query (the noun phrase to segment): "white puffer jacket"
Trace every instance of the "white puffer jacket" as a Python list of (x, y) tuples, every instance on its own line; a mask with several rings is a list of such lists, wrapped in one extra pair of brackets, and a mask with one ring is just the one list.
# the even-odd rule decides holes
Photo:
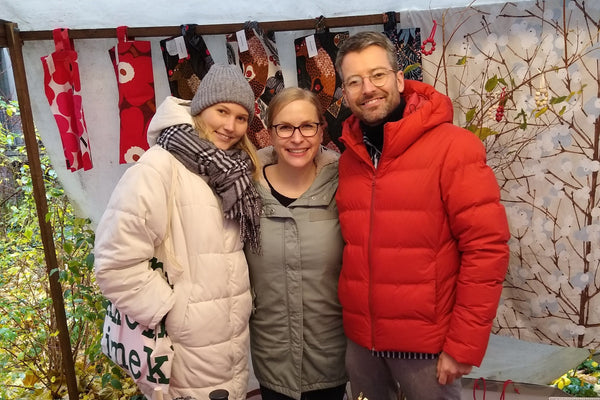
[[(248, 271), (237, 222), (223, 218), (220, 201), (203, 178), (187, 169), (166, 150), (154, 144), (137, 163), (127, 170), (117, 185), (96, 231), (95, 258), (96, 277), (103, 294), (123, 312), (142, 324), (153, 327), (167, 314), (166, 329), (173, 342), (175, 351), (169, 395), (164, 398), (169, 399), (182, 396), (191, 396), (197, 399), (207, 399), (210, 391), (219, 388), (227, 389), (232, 400), (245, 400), (248, 377), (248, 349), (249, 341), (248, 324), (251, 308)], [(184, 123), (192, 123), (188, 102), (169, 96), (157, 110), (149, 128), (148, 138), (152, 146), (161, 130), (169, 126)], [(168, 211), (168, 199), (172, 195), (171, 227), (170, 232), (173, 245), (173, 253), (181, 269), (168, 271), (173, 288), (157, 273), (148, 268), (148, 261), (153, 257), (155, 248), (161, 244), (167, 231)]]

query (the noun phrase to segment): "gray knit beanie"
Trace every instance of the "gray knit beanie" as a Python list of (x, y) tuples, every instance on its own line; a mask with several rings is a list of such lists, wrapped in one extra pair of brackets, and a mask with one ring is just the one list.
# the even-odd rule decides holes
[(249, 124), (255, 114), (255, 100), (253, 91), (239, 67), (235, 65), (214, 64), (209, 71), (201, 81), (191, 103), (191, 113), (193, 117), (214, 104), (225, 102), (230, 103), (236, 103), (244, 107), (249, 112)]

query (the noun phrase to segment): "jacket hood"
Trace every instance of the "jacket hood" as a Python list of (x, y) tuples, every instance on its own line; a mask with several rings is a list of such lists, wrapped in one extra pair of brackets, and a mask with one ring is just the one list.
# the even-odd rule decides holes
[[(405, 80), (405, 88), (402, 94), (406, 102), (403, 118), (397, 121), (386, 123), (384, 127), (384, 146), (388, 152), (390, 147), (394, 149), (392, 153), (387, 152), (386, 156), (394, 157), (402, 153), (420, 137), (426, 132), (444, 123), (452, 123), (453, 117), (453, 108), (450, 98), (439, 92), (432, 86), (415, 80)], [(360, 121), (356, 116), (352, 115), (343, 123), (348, 129), (344, 129), (340, 141), (345, 144), (347, 148), (354, 148), (358, 145), (363, 143), (362, 130), (359, 125)], [(391, 132), (402, 132), (395, 135)]]
[(194, 125), (193, 118), (191, 114), (190, 107), (191, 101), (178, 98), (169, 95), (159, 106), (148, 127), (147, 138), (149, 146), (153, 146), (162, 130), (174, 125), (187, 124)]

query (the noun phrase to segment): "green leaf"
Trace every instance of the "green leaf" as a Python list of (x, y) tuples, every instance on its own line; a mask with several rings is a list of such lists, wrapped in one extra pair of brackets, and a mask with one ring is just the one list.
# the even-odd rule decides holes
[(466, 122), (468, 123), (472, 121), (475, 115), (476, 111), (476, 109), (474, 108), (472, 108), (468, 110), (466, 114)]
[(461, 57), (457, 62), (456, 65), (465, 65), (467, 61), (467, 57), (465, 56)]
[(548, 109), (548, 107), (546, 106), (537, 111), (534, 115), (535, 118), (538, 118), (545, 113)]
[(120, 380), (115, 378), (111, 379), (111, 386), (116, 389), (122, 389), (122, 385)]
[(491, 78), (485, 83), (485, 89), (488, 93), (493, 91), (497, 86), (498, 84), (498, 80), (497, 76), (495, 76)]
[(420, 63), (415, 63), (409, 65), (404, 68), (403, 72), (405, 75), (412, 71), (416, 70), (422, 67)]

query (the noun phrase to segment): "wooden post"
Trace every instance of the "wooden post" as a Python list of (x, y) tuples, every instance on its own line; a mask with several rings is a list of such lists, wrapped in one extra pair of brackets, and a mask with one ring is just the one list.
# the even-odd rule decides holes
[(64, 305), (62, 290), (59, 280), (59, 270), (53, 238), (53, 228), (46, 218), (48, 211), (45, 188), (34, 124), (22, 50), (22, 43), (16, 23), (7, 22), (5, 27), (19, 105), (23, 132), (33, 186), (33, 192), (44, 251), (52, 301), (59, 332), (59, 341), (61, 349), (63, 364), (63, 371), (66, 377), (69, 400), (78, 400), (77, 382)]

